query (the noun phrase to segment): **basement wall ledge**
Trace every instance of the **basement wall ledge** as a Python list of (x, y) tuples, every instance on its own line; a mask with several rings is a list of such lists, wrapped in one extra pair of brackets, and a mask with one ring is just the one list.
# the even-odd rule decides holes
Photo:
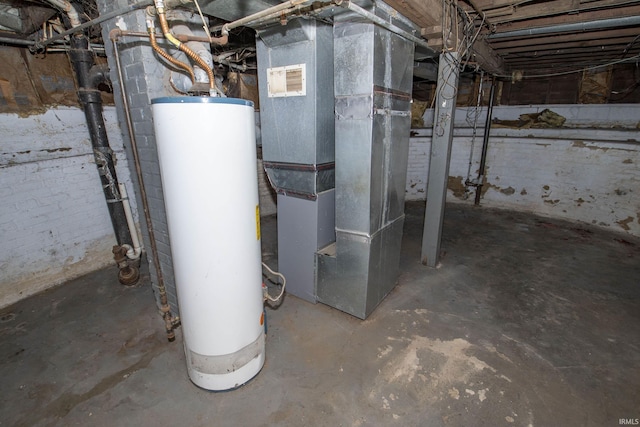
[[(524, 129), (497, 127), (491, 127), (490, 138), (497, 138), (502, 137), (528, 139), (571, 140), (611, 142), (636, 145), (640, 144), (640, 130), (620, 129), (582, 128), (530, 128)], [(431, 138), (433, 129), (431, 128), (411, 129), (411, 138)], [(458, 127), (454, 129), (454, 137), (473, 137), (473, 128), (469, 127), (462, 128)], [(476, 130), (476, 140), (482, 141), (482, 134), (485, 126), (479, 126)]]
[[(532, 128), (524, 129), (491, 127), (487, 156), (487, 172), (482, 181), (481, 206), (535, 213), (544, 216), (585, 223), (634, 236), (640, 236), (640, 134), (635, 123), (640, 115), (640, 105), (616, 106), (539, 106), (497, 107), (493, 116), (506, 120), (517, 119), (520, 114), (531, 114), (547, 108), (566, 117), (565, 128)], [(484, 118), (479, 116), (474, 139), (473, 121), (476, 110), (472, 108), (461, 108), (456, 111), (456, 116), (447, 190), (447, 202), (473, 204), (476, 188), (471, 182), (477, 182), (482, 147)], [(413, 129), (410, 141), (406, 193), (406, 200), (425, 200), (431, 147), (432, 128)], [(424, 125), (431, 126), (433, 112), (426, 112)], [(600, 114), (604, 115), (596, 122), (589, 121)], [(608, 122), (612, 115), (616, 117), (616, 122)], [(598, 128), (587, 127), (596, 123)], [(610, 113), (605, 107), (613, 107)]]

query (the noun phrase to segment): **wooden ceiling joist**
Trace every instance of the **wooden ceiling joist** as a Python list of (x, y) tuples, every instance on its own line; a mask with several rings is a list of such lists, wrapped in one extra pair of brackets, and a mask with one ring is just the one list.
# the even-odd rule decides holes
[(530, 36), (526, 38), (515, 40), (495, 40), (491, 43), (493, 48), (501, 50), (517, 47), (548, 45), (548, 44), (563, 43), (569, 41), (598, 40), (603, 40), (611, 38), (626, 37), (634, 37), (640, 34), (640, 28), (622, 28), (624, 29), (603, 30), (589, 31), (576, 34), (567, 34), (547, 36)]
[(443, 9), (441, 0), (428, 0), (424, 1), (416, 0), (387, 0), (386, 3), (393, 8), (419, 26), (423, 28), (442, 24), (442, 16)]
[(633, 5), (622, 8), (618, 8), (583, 12), (579, 14), (563, 15), (551, 17), (536, 18), (532, 18), (524, 21), (512, 22), (501, 24), (497, 27), (498, 32), (502, 32), (513, 31), (521, 29), (526, 29), (543, 27), (582, 22), (586, 22), (605, 19), (617, 18), (640, 15), (640, 5)]
[(509, 22), (526, 20), (534, 18), (541, 18), (547, 16), (553, 16), (567, 14), (579, 14), (589, 11), (595, 11), (605, 8), (618, 8), (631, 6), (640, 4), (640, 0), (629, 0), (625, 1), (615, 0), (602, 0), (587, 2), (577, 2), (574, 0), (556, 0), (542, 6), (538, 4), (524, 4), (518, 7), (512, 8), (512, 13), (503, 13), (497, 14), (496, 11), (485, 11), (493, 24), (497, 24)]
[(621, 53), (624, 49), (624, 48), (634, 41), (634, 37), (624, 37), (620, 38), (613, 38), (598, 40), (585, 40), (574, 42), (568, 42), (552, 44), (545, 44), (537, 46), (533, 49), (530, 46), (509, 48), (501, 49), (500, 52), (503, 57), (516, 53), (535, 52), (558, 51), (563, 51), (568, 49), (583, 48), (587, 48), (591, 51), (595, 48), (609, 49), (613, 46), (621, 46)]

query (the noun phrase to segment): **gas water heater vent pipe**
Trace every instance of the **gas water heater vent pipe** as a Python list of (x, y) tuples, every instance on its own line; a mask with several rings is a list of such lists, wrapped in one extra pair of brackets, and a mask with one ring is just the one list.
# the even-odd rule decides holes
[[(213, 65), (213, 58), (211, 52), (210, 42), (208, 41), (187, 40), (190, 38), (195, 37), (190, 27), (185, 24), (178, 24), (173, 26), (173, 30), (175, 33), (175, 37), (182, 42), (186, 42), (187, 47), (188, 47), (211, 68)], [(196, 83), (208, 83), (208, 76), (207, 72), (199, 67), (194, 67), (195, 79)], [(179, 20), (183, 15), (176, 11), (174, 15), (174, 19)], [(184, 16), (185, 21), (189, 18)], [(181, 38), (177, 37), (180, 33)]]
[(187, 55), (201, 68), (207, 73), (209, 80), (210, 95), (215, 96), (219, 94), (219, 93), (215, 85), (215, 78), (212, 67), (211, 67), (199, 56), (185, 44), (181, 42), (171, 33), (166, 19), (164, 1), (162, 0), (155, 0), (154, 3), (162, 31), (165, 37), (168, 41)]
[(156, 53), (169, 62), (180, 68), (184, 70), (188, 73), (192, 83), (195, 83), (195, 75), (193, 70), (191, 66), (171, 56), (171, 55), (160, 48), (156, 40), (155, 25), (152, 19), (147, 19), (147, 28), (151, 47)]

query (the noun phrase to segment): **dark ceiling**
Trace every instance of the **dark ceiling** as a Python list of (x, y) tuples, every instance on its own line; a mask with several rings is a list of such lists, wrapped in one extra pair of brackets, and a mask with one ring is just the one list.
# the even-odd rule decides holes
[[(620, 61), (637, 61), (640, 50), (640, 0), (409, 0), (387, 0), (389, 4), (422, 28), (422, 34), (437, 52), (444, 47), (461, 50), (465, 55), (465, 63), (470, 66), (483, 69), (497, 75), (530, 75), (568, 71)], [(34, 32), (42, 29), (43, 24), (60, 15), (43, 1), (0, 0), (0, 40), (34, 37)], [(79, 3), (83, 6), (86, 20), (97, 17), (94, 0), (84, 0)], [(215, 3), (215, 0), (200, 0), (200, 3)], [(56, 28), (54, 23), (48, 27), (51, 32)], [(452, 25), (453, 16), (459, 25)], [(65, 22), (58, 21), (61, 29)]]

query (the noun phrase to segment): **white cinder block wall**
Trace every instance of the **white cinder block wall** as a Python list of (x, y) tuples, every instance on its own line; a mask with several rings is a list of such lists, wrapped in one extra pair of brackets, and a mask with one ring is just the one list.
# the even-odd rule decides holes
[[(640, 104), (620, 105), (503, 106), (494, 108), (493, 119), (515, 120), (522, 114), (539, 112), (547, 108), (567, 118), (564, 129), (519, 129), (492, 127), (487, 158), (487, 172), (481, 205), (524, 211), (592, 224), (635, 235), (640, 235)], [(459, 108), (456, 112), (447, 201), (473, 204), (474, 189), (465, 194), (465, 186), (471, 158), (471, 178), (476, 179), (479, 166), (486, 109), (479, 115), (475, 140), (472, 144), (475, 112), (474, 108)], [(410, 145), (406, 200), (425, 199), (433, 115), (432, 110), (425, 113), (425, 129), (414, 130)]]
[[(113, 263), (111, 249), (116, 242), (94, 159), (84, 114), (81, 109), (60, 107), (48, 110), (45, 114), (23, 117), (13, 114), (0, 114), (0, 133), (2, 137), (2, 149), (0, 155), (0, 195), (2, 202), (0, 211), (0, 308), (46, 288)], [(118, 179), (126, 185), (129, 193), (133, 194), (128, 170), (123, 153), (123, 143), (113, 107), (105, 107), (105, 119), (111, 147), (116, 153)], [(131, 201), (135, 215), (135, 200)]]

